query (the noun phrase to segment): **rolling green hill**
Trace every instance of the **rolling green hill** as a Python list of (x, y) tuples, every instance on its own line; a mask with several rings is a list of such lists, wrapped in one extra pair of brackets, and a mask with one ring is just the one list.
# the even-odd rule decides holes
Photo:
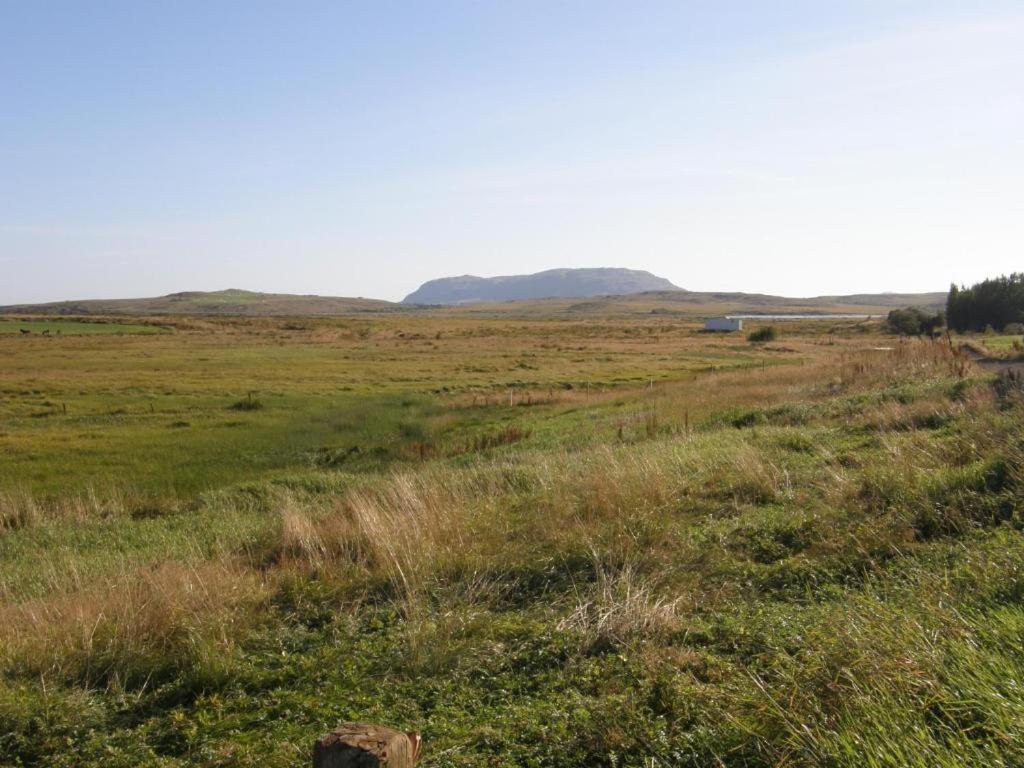
[(25, 304), (0, 307), (0, 314), (16, 315), (77, 316), (106, 315), (144, 316), (177, 315), (204, 316), (335, 316), (367, 313), (440, 311), (454, 313), (568, 315), (597, 313), (632, 314), (671, 314), (698, 316), (731, 313), (799, 314), (803, 313), (884, 314), (894, 307), (915, 306), (936, 309), (944, 306), (946, 293), (899, 294), (868, 294), (798, 298), (731, 292), (653, 291), (642, 293), (584, 298), (548, 298), (513, 301), (477, 302), (442, 308), (411, 304), (402, 304), (374, 299), (263, 293), (234, 289), (212, 292), (186, 292), (151, 298), (65, 301), (41, 304)]
[(515, 315), (550, 314), (616, 314), (620, 315), (653, 314), (676, 315), (696, 317), (725, 314), (819, 314), (884, 315), (893, 308), (915, 306), (935, 311), (945, 306), (946, 293), (894, 294), (869, 294), (799, 298), (731, 292), (657, 291), (621, 296), (605, 296), (581, 299), (560, 298), (494, 303), (474, 303), (448, 308), (450, 312), (473, 314), (511, 314)]
[(273, 316), (332, 315), (386, 311), (395, 307), (391, 302), (371, 299), (264, 293), (235, 289), (211, 292), (183, 292), (155, 298), (82, 300), (0, 307), (0, 313), (13, 314), (102, 315), (200, 315)]

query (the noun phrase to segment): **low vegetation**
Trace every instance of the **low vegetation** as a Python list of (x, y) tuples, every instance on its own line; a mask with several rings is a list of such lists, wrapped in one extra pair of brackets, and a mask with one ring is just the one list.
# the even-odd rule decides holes
[(298, 331), (270, 321), (189, 321), (160, 336), (0, 340), (13, 363), (1, 371), (0, 449), (5, 457), (0, 509), (0, 763), (15, 765), (305, 766), (312, 738), (340, 718), (378, 721), (424, 732), (426, 765), (703, 766), (1019, 765), (1024, 761), (1024, 633), (1023, 398), (1014, 373), (993, 381), (944, 341), (883, 337), (880, 330), (818, 321), (792, 324), (777, 345), (702, 335), (694, 325), (630, 318), (587, 323), (441, 316), (404, 325), (400, 319), (305, 321)]

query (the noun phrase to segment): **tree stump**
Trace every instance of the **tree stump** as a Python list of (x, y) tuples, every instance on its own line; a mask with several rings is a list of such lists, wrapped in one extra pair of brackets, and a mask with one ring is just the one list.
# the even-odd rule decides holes
[(313, 768), (413, 768), (419, 751), (420, 741), (419, 734), (394, 730), (386, 727), (362, 723), (342, 723), (333, 730), (316, 741), (313, 752)]

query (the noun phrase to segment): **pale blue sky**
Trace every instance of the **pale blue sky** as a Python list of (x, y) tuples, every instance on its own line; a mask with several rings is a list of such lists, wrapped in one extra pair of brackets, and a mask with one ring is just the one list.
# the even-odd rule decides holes
[(620, 266), (648, 269), (694, 290), (742, 290), (792, 295), (937, 289), (1024, 267), (1024, 2), (930, 0), (627, 2), (387, 2), (72, 2), (0, 0), (0, 302), (132, 296), (224, 288), (400, 298), (426, 279), (450, 274), (508, 274), (565, 266)]

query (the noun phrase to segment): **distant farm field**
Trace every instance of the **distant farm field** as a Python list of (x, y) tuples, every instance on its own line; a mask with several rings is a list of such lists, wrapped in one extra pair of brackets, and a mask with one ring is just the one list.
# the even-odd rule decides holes
[(1014, 375), (996, 381), (948, 342), (886, 336), (878, 323), (821, 319), (778, 323), (778, 338), (757, 344), (742, 334), (705, 334), (696, 321), (648, 315), (430, 313), (322, 318), (181, 317), (94, 324), (106, 331), (74, 333), (66, 320), (0, 322), (52, 331), (0, 335), (0, 764), (16, 766), (306, 766), (312, 739), (341, 719), (380, 722), (423, 733), (425, 766), (495, 766), (955, 766), (1024, 764), (1024, 580), (1024, 395)]

